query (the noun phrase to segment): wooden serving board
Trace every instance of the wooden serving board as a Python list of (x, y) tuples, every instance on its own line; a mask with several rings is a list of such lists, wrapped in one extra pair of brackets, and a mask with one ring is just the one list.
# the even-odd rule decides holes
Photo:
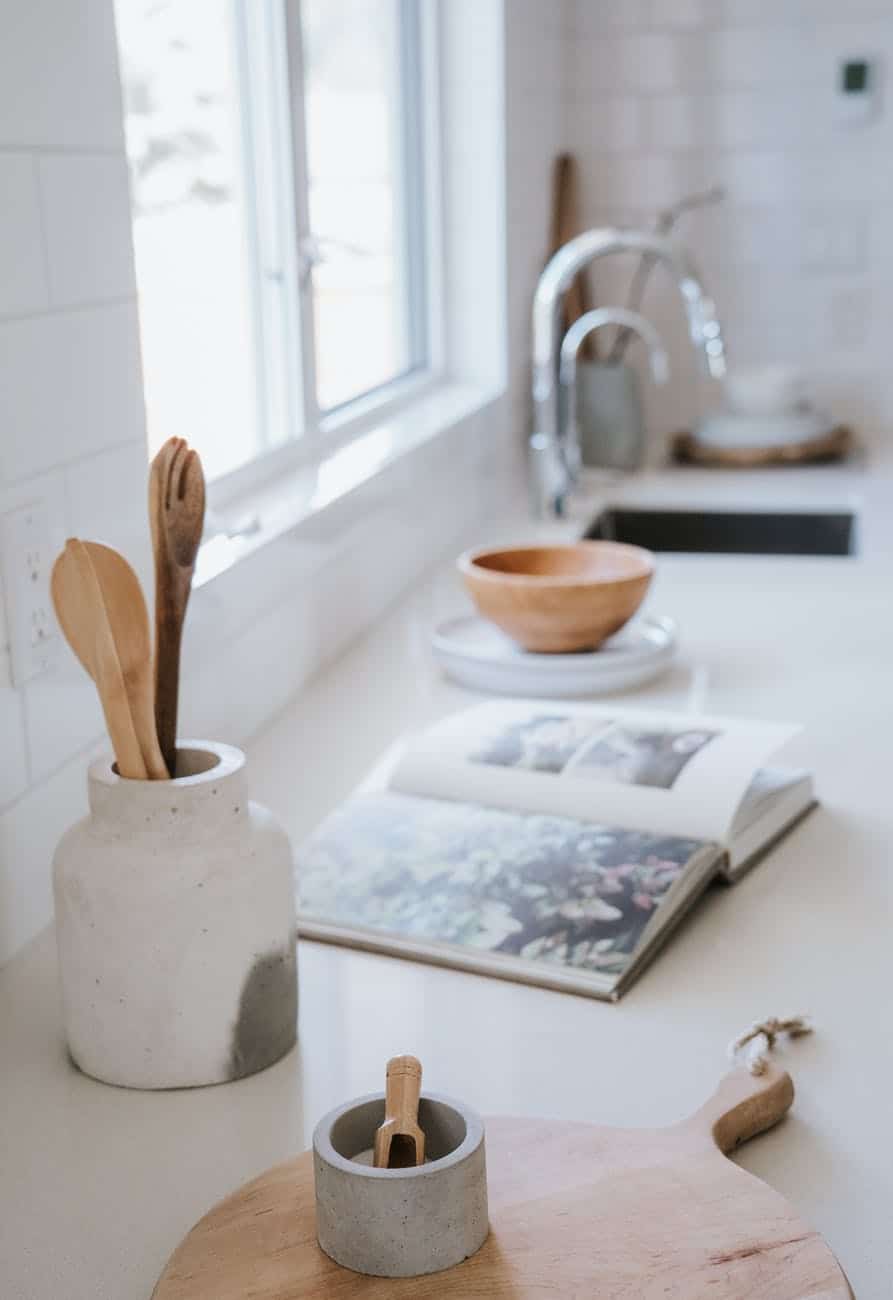
[(838, 426), (825, 436), (802, 443), (763, 448), (722, 448), (701, 444), (692, 433), (683, 432), (673, 435), (670, 440), (671, 455), (678, 462), (712, 467), (751, 468), (778, 465), (796, 465), (841, 459), (848, 455), (854, 445), (851, 430), (845, 426)]
[(215, 1207), (189, 1234), (171, 1258), (155, 1290), (152, 1300), (401, 1300), (701, 1300), (852, 1300), (847, 1280), (826, 1244), (779, 1194), (725, 1158), (725, 1152), (776, 1123), (792, 1103), (793, 1087), (788, 1074), (771, 1069), (758, 1079), (739, 1069), (726, 1076), (714, 1097), (692, 1118), (668, 1129), (619, 1130), (572, 1123), (514, 1119), (488, 1119), (486, 1131), (491, 1232), (481, 1251), (454, 1269), (424, 1277), (396, 1280), (361, 1276), (335, 1265), (316, 1244), (312, 1156), (308, 1152), (261, 1175)]

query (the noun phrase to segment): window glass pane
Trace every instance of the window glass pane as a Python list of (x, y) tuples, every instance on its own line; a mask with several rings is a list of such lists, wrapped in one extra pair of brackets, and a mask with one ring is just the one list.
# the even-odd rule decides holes
[(128, 152), (131, 166), (134, 237), (150, 452), (171, 435), (185, 436), (201, 453), (207, 475), (213, 478), (246, 462), (274, 441), (265, 427), (261, 359), (253, 187), (247, 175), (245, 102), (240, 89), (240, 58), (245, 57), (236, 23), (237, 6), (227, 0), (116, 0)]
[(411, 309), (411, 264), (407, 253), (413, 221), (421, 220), (417, 203), (411, 212), (405, 200), (413, 186), (407, 174), (407, 115), (416, 110), (407, 93), (405, 32), (401, 30), (401, 0), (303, 0), (302, 8), (309, 215), (318, 261), (313, 274), (317, 397), (320, 408), (327, 411), (410, 370), (420, 359), (420, 311)]

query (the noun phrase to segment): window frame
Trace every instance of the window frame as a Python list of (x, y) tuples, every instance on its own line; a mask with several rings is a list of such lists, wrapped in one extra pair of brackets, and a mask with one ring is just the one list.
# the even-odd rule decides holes
[[(241, 49), (239, 67), (246, 165), (256, 182), (258, 159), (273, 157), (271, 174), (255, 193), (251, 238), (255, 285), (255, 335), (262, 380), (258, 403), (258, 451), (249, 461), (209, 483), (211, 506), (220, 511), (264, 484), (330, 454), (433, 389), (445, 376), (443, 309), (443, 246), (440, 219), (442, 205), (439, 59), (437, 55), (437, 0), (400, 0), (401, 77), (419, 111), (403, 128), (403, 194), (416, 193), (421, 200), (412, 214), (403, 213), (409, 282), (411, 368), (403, 374), (330, 410), (320, 410), (316, 398), (312, 270), (302, 52), (301, 0), (232, 0)], [(270, 421), (277, 419), (272, 391), (278, 389), (280, 417), (289, 421), (285, 437), (275, 437)], [(278, 319), (284, 351), (273, 356), (270, 345), (271, 321)], [(259, 130), (265, 131), (263, 146), (253, 143)]]

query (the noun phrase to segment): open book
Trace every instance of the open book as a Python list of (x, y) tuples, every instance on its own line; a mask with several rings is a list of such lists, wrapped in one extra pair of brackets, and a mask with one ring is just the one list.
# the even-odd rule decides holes
[(734, 882), (776, 838), (814, 805), (812, 778), (806, 771), (762, 766), (800, 728), (745, 720), (531, 701), (497, 701), (460, 712), (413, 738), (386, 762), (358, 794), (326, 820), (298, 853), (299, 932), (310, 937), (601, 997), (618, 998), (713, 877)]

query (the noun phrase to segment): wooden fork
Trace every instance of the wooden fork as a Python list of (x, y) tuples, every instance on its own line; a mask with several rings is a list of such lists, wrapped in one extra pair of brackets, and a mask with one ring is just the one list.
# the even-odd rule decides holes
[(164, 444), (152, 462), (149, 480), (149, 509), (155, 568), (155, 719), (161, 751), (171, 775), (176, 776), (176, 750), (180, 660), (184, 618), (190, 594), (196, 557), (201, 538), (205, 511), (205, 481), (199, 456), (182, 438), (173, 437)]

